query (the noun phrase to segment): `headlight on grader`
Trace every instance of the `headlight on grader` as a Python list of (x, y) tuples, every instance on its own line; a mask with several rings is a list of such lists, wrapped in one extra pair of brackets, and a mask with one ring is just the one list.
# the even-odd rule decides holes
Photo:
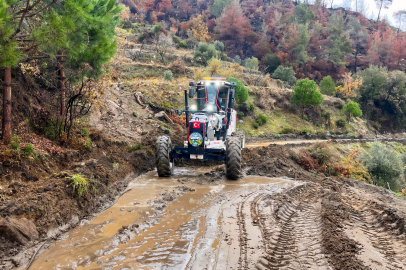
[(190, 134), (189, 138), (189, 142), (192, 146), (197, 147), (201, 145), (203, 141), (203, 138), (201, 134), (200, 133), (194, 132), (195, 133)]

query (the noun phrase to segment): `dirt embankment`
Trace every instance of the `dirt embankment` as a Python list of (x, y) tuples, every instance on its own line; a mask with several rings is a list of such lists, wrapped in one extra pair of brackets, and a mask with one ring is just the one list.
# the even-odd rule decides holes
[[(18, 163), (3, 163), (0, 181), (0, 249), (0, 261), (9, 260), (23, 249), (27, 249), (48, 238), (55, 238), (62, 232), (77, 225), (79, 221), (85, 217), (90, 216), (111, 204), (128, 185), (129, 177), (150, 171), (154, 168), (153, 147), (155, 140), (156, 134), (147, 134), (142, 143), (141, 149), (130, 151), (127, 144), (119, 142), (112, 142), (102, 139), (98, 134), (91, 135), (93, 147), (91, 151), (78, 151), (66, 150), (61, 153), (47, 156), (39, 159), (30, 159), (22, 158)], [(80, 174), (88, 179), (91, 193), (85, 193), (80, 200), (74, 195), (72, 181), (68, 178), (75, 174)]]

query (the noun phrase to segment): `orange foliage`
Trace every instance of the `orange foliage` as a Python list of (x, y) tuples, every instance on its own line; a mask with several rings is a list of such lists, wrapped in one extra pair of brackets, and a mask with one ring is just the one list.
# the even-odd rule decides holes
[(342, 98), (346, 98), (346, 99), (354, 97), (356, 97), (358, 89), (362, 86), (362, 79), (359, 78), (355, 79), (352, 76), (351, 72), (347, 72), (344, 76), (344, 80), (343, 81), (344, 85), (336, 87), (336, 95)]
[(180, 124), (178, 125), (185, 126), (186, 124), (186, 116), (184, 115), (179, 116), (175, 114), (171, 113), (168, 114), (169, 118), (176, 124)]

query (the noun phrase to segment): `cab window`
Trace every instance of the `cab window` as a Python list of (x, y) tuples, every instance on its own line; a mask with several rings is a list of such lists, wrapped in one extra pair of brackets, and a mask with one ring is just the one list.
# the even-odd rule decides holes
[(221, 86), (219, 90), (217, 103), (220, 108), (225, 109), (228, 107), (229, 92), (229, 88), (225, 86)]

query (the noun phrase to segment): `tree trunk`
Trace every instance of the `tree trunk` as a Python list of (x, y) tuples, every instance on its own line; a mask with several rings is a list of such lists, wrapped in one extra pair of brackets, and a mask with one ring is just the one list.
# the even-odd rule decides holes
[(64, 69), (64, 59), (63, 54), (62, 52), (59, 61), (59, 79), (61, 95), (61, 111), (60, 111), (62, 118), (64, 118), (66, 114), (66, 104), (65, 106), (66, 100), (66, 92), (65, 81), (66, 79)]
[(383, 1), (385, 0), (380, 0), (381, 2), (381, 3), (378, 14), (377, 22), (379, 22), (380, 15), (383, 4)]
[(359, 45), (357, 44), (355, 55), (355, 64), (354, 73), (357, 73), (358, 57)]
[(11, 138), (11, 107), (12, 103), (11, 96), (11, 67), (7, 67), (5, 70), (4, 77), (3, 101), (3, 112), (2, 131), (3, 141), (5, 145), (9, 145)]

